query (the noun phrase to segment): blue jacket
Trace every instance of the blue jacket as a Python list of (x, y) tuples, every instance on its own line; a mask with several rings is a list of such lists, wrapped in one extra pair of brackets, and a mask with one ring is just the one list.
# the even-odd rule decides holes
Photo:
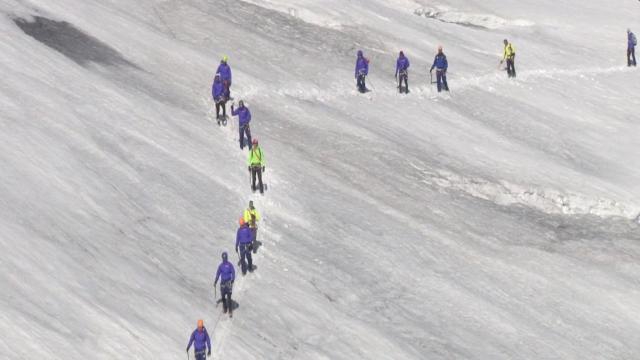
[(239, 116), (239, 124), (240, 126), (244, 126), (248, 124), (251, 120), (251, 114), (249, 110), (246, 106), (243, 106), (232, 110), (232, 115), (235, 116)]
[(401, 55), (397, 60), (396, 69), (396, 73), (395, 71), (396, 76), (397, 76), (399, 72), (403, 71), (408, 69), (410, 65), (409, 60), (408, 58), (403, 55)]
[(447, 70), (448, 66), (448, 62), (445, 54), (443, 53), (438, 53), (435, 57), (433, 64), (430, 70), (434, 70), (432, 69), (435, 68), (438, 70)]
[(219, 74), (222, 81), (228, 81), (229, 85), (231, 84), (232, 78), (231, 68), (230, 67), (227, 63), (221, 62), (218, 68), (217, 69), (216, 73)]
[(637, 40), (635, 36), (632, 32), (629, 32), (628, 35), (628, 48), (633, 48), (636, 46)]
[(200, 352), (204, 350), (211, 350), (210, 338), (205, 327), (203, 327), (202, 331), (197, 330), (199, 329), (194, 330), (190, 338), (189, 345), (188, 343), (187, 351), (189, 350), (192, 344), (193, 344), (196, 352)]
[(368, 64), (368, 60), (363, 56), (362, 51), (358, 51), (358, 55), (356, 63), (355, 72), (355, 77), (357, 78), (360, 73), (365, 74), (363, 75), (368, 75), (368, 70), (369, 66)]
[(230, 281), (234, 281), (235, 279), (235, 270), (231, 262), (227, 261), (223, 261), (219, 266), (217, 270), (215, 281), (217, 283), (218, 279), (220, 278), (222, 282)]
[(235, 246), (237, 252), (239, 245), (247, 245), (251, 243), (253, 239), (253, 235), (251, 230), (248, 226), (244, 225), (239, 228), (237, 232), (236, 240), (236, 244)]
[(226, 93), (225, 88), (222, 82), (223, 81), (218, 80), (218, 81), (214, 80), (214, 82), (212, 86), (212, 95), (215, 101), (220, 101), (223, 96), (226, 96)]

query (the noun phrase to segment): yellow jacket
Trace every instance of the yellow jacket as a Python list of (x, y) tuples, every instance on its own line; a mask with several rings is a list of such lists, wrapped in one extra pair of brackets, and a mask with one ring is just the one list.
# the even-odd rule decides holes
[(254, 208), (253, 210), (248, 208), (244, 210), (244, 215), (243, 215), (245, 222), (249, 224), (250, 227), (257, 227), (257, 223), (260, 219), (260, 215), (258, 211)]
[(260, 147), (259, 146), (254, 149), (252, 148), (249, 152), (248, 160), (247, 161), (247, 165), (252, 166), (263, 166), (265, 165), (263, 152), (262, 151)]
[(515, 56), (515, 48), (512, 43), (508, 43), (504, 48), (504, 54), (503, 59), (511, 58)]

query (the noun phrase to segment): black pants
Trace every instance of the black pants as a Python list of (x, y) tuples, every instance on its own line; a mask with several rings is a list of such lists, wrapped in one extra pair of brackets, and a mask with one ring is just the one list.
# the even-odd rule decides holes
[(257, 227), (251, 227), (252, 237), (252, 250), (254, 254), (257, 252), (257, 243), (256, 245), (257, 237)]
[(231, 298), (232, 294), (232, 286), (231, 281), (225, 281), (227, 282), (222, 282), (220, 286), (222, 298), (223, 308), (223, 312), (232, 311), (232, 302)]
[(364, 92), (366, 91), (366, 87), (365, 80), (366, 76), (364, 75), (358, 75), (357, 80), (357, 85), (358, 89), (360, 92)]
[(225, 96), (226, 94), (227, 99), (231, 99), (230, 90), (230, 81), (226, 80), (222, 82), (223, 83), (225, 91)]
[(508, 76), (511, 77), (516, 77), (515, 62), (515, 55), (511, 56), (506, 59)]
[(404, 92), (407, 93), (408, 93), (408, 76), (407, 72), (400, 72), (399, 77), (399, 83), (398, 87), (401, 94), (403, 92), (403, 88), (402, 86), (403, 80), (405, 85), (404, 88)]
[(636, 62), (635, 51), (635, 47), (628, 47), (627, 54), (628, 66), (637, 66)]
[(195, 360), (206, 360), (206, 350), (202, 350), (200, 351), (196, 351), (194, 352), (195, 358)]
[(437, 82), (437, 86), (438, 92), (441, 92), (442, 90), (449, 91), (446, 75), (446, 71), (444, 70), (436, 70)]
[(250, 151), (252, 142), (250, 129), (249, 124), (247, 124), (243, 126), (239, 126), (239, 137), (240, 149), (244, 149), (244, 144), (245, 134), (246, 136), (247, 146)]
[(251, 169), (252, 191), (256, 191), (257, 187), (256, 186), (256, 179), (257, 177), (260, 193), (263, 193), (264, 191), (263, 183), (262, 178), (262, 167), (259, 165), (253, 165), (252, 164)]
[(246, 245), (240, 245), (239, 247), (240, 253), (241, 269), (243, 274), (245, 274), (247, 270), (252, 271), (252, 257), (251, 253), (252, 247), (251, 243)]
[[(223, 118), (226, 118), (226, 101), (219, 101), (215, 103), (216, 113), (216, 119), (220, 119), (221, 114)], [(222, 110), (222, 115), (221, 113), (220, 115), (220, 110)]]

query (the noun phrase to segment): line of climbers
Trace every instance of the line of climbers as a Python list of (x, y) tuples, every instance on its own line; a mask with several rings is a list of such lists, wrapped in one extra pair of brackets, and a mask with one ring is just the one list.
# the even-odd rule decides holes
[[(236, 233), (235, 250), (239, 257), (239, 264), (243, 276), (254, 271), (256, 267), (253, 263), (252, 253), (255, 254), (262, 243), (257, 240), (258, 226), (261, 217), (260, 214), (254, 206), (253, 201), (249, 201), (248, 208), (243, 213), (239, 220), (239, 227)], [(223, 306), (223, 313), (228, 313), (229, 317), (233, 317), (234, 302), (232, 300), (233, 287), (236, 276), (235, 268), (229, 260), (227, 251), (223, 251), (221, 256), (222, 260), (217, 269), (214, 281), (214, 292), (216, 295), (216, 305), (221, 301)], [(201, 319), (197, 321), (197, 327), (192, 333), (186, 349), (187, 353), (189, 353), (191, 346), (194, 345), (194, 355), (196, 360), (206, 360), (206, 357), (211, 355), (211, 342), (210, 337), (204, 325), (204, 321)], [(221, 298), (217, 300), (217, 286), (219, 280)]]
[[(257, 241), (258, 222), (260, 219), (260, 214), (255, 208), (251, 200), (248, 207), (243, 213), (239, 220), (239, 227), (236, 233), (235, 250), (239, 257), (239, 263), (243, 277), (248, 272), (253, 272), (256, 268), (253, 263), (252, 253), (256, 253), (261, 243)], [(233, 283), (235, 279), (235, 269), (232, 263), (228, 261), (228, 253), (222, 252), (222, 262), (219, 264), (214, 282), (214, 289), (217, 285), (219, 279), (220, 281), (221, 301), (223, 305), (223, 312), (232, 316), (233, 308), (231, 298)]]
[[(448, 62), (442, 46), (438, 46), (438, 51), (435, 56), (434, 61), (430, 69), (430, 74), (432, 74), (434, 69), (436, 70), (436, 80), (438, 92), (445, 91), (449, 91), (446, 75), (448, 67)], [(410, 66), (410, 61), (403, 51), (400, 51), (396, 62), (395, 77), (399, 93), (409, 94), (408, 77), (408, 70)], [(369, 72), (369, 59), (364, 57), (362, 50), (358, 50), (355, 69), (355, 76), (357, 83), (357, 88), (359, 92), (364, 93), (369, 91), (366, 86), (366, 78)]]
[[(239, 116), (239, 144), (242, 151), (246, 143), (249, 150), (247, 164), (250, 175), (251, 188), (254, 193), (259, 188), (261, 195), (264, 191), (262, 175), (265, 170), (264, 155), (256, 138), (252, 138), (250, 128), (251, 112), (241, 99), (236, 110), (234, 102), (231, 106), (232, 116)], [(239, 263), (243, 276), (248, 272), (253, 272), (255, 268), (252, 257), (252, 253), (256, 253), (260, 244), (257, 240), (257, 223), (261, 217), (250, 200), (248, 207), (239, 220), (239, 227), (236, 234), (235, 250), (239, 257)], [(223, 56), (220, 64), (217, 69), (212, 86), (212, 94), (215, 104), (217, 124), (226, 126), (227, 121), (226, 108), (227, 101), (232, 100), (230, 89), (232, 81), (232, 75), (227, 56)], [(222, 252), (222, 261), (218, 266), (214, 282), (214, 290), (220, 280), (221, 299), (216, 299), (216, 304), (221, 301), (223, 305), (223, 313), (228, 313), (231, 318), (233, 311), (232, 292), (235, 279), (235, 268), (228, 258), (227, 252)], [(187, 354), (193, 344), (196, 360), (205, 360), (207, 355), (211, 355), (211, 341), (204, 324), (203, 320), (197, 320), (197, 327), (192, 333), (187, 348)], [(436, 82), (438, 92), (449, 91), (446, 74), (448, 69), (448, 62), (442, 46), (438, 46), (438, 50), (431, 67), (429, 71), (431, 75), (436, 69)], [(401, 50), (396, 62), (395, 77), (399, 93), (409, 93), (408, 79), (409, 60)], [(358, 49), (355, 70), (358, 91), (362, 93), (369, 91), (366, 87), (366, 78), (369, 72), (369, 59), (365, 58), (362, 51)], [(516, 78), (515, 61), (515, 46), (504, 38), (503, 58), (499, 61), (501, 66), (506, 61), (506, 70), (509, 78)], [(627, 28), (627, 66), (636, 66), (635, 49), (637, 42), (636, 36)]]
[[(251, 113), (243, 100), (239, 100), (238, 109), (233, 102), (231, 108), (232, 116), (239, 116), (239, 143), (241, 151), (246, 145), (249, 150), (247, 164), (250, 175), (251, 188), (253, 192), (259, 190), (262, 195), (265, 189), (262, 178), (265, 167), (264, 155), (256, 138), (252, 138), (250, 129)], [(254, 206), (253, 200), (248, 205), (239, 220), (239, 227), (236, 233), (235, 250), (239, 258), (238, 264), (243, 276), (254, 271), (256, 267), (253, 263), (252, 253), (255, 254), (261, 244), (257, 239), (260, 214)], [(232, 299), (233, 286), (236, 276), (235, 268), (229, 260), (227, 251), (223, 251), (221, 255), (222, 260), (217, 269), (213, 285), (216, 299), (216, 305), (221, 302), (223, 306), (223, 313), (229, 313), (229, 318), (233, 316), (234, 303)], [(214, 77), (212, 88), (212, 96), (215, 103), (217, 125), (227, 126), (226, 103), (232, 99), (230, 89), (232, 81), (232, 75), (227, 56), (223, 56)], [(193, 344), (195, 360), (204, 360), (211, 355), (211, 339), (204, 325), (204, 321), (200, 319), (197, 323), (197, 327), (192, 333), (186, 349), (188, 354)], [(220, 299), (217, 298), (217, 291), (218, 281), (220, 281)]]
[[(433, 75), (433, 70), (436, 70), (436, 82), (438, 92), (445, 91), (449, 91), (446, 74), (448, 69), (448, 63), (446, 55), (443, 52), (443, 47), (439, 45), (433, 63), (429, 71), (431, 76)], [(408, 79), (408, 70), (411, 64), (403, 51), (400, 50), (396, 63), (395, 77), (399, 93), (409, 94)], [(364, 55), (362, 50), (358, 50), (357, 55), (355, 70), (356, 85), (359, 92), (364, 93), (370, 91), (366, 86), (366, 78), (369, 72), (369, 65), (370, 61)], [(516, 78), (515, 59), (516, 53), (514, 45), (506, 39), (504, 39), (503, 57), (500, 61), (499, 66), (506, 62), (506, 71), (509, 78)], [(630, 29), (627, 29), (627, 66), (636, 66), (635, 49), (637, 42), (636, 36), (632, 33)], [(431, 83), (435, 82), (431, 79)]]
[[(253, 192), (259, 190), (262, 195), (265, 189), (263, 182), (262, 176), (265, 171), (265, 165), (264, 154), (257, 139), (252, 137), (250, 126), (252, 118), (251, 112), (245, 104), (243, 100), (239, 100), (237, 109), (232, 101), (231, 110), (232, 116), (238, 116), (239, 144), (241, 151), (246, 146), (249, 150), (247, 165), (250, 177), (251, 188)], [(216, 114), (216, 118), (218, 125), (226, 126), (227, 122), (226, 108), (226, 104), (229, 100), (233, 100), (230, 94), (230, 88), (232, 81), (232, 73), (229, 65), (227, 56), (224, 55), (216, 72), (212, 86), (212, 96), (215, 104)]]

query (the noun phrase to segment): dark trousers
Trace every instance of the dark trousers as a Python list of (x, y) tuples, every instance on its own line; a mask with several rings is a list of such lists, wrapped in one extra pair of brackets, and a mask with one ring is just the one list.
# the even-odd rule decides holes
[(252, 265), (251, 244), (241, 244), (239, 247), (240, 253), (241, 269), (243, 274), (245, 274), (247, 270), (252, 271)]
[(201, 351), (196, 351), (194, 352), (195, 358), (197, 360), (206, 360), (206, 350), (199, 350)]
[(441, 90), (449, 91), (449, 90), (446, 77), (446, 71), (442, 70), (436, 70), (437, 84), (438, 93), (439, 92), (443, 91)]
[(226, 80), (222, 82), (225, 90), (225, 92), (227, 99), (231, 99), (230, 90), (230, 81)]
[(365, 80), (366, 76), (364, 75), (358, 75), (357, 80), (357, 87), (360, 92), (364, 92), (366, 91), (366, 87)]
[[(257, 191), (255, 190), (259, 188), (261, 194), (265, 191), (264, 190), (262, 178), (262, 167), (259, 165), (253, 165), (252, 164), (251, 169), (252, 191)], [(256, 186), (256, 178), (258, 181), (258, 188)]]
[(406, 71), (403, 71), (399, 73), (399, 83), (398, 87), (400, 92), (402, 93), (403, 92), (403, 88), (402, 84), (404, 80), (405, 87), (404, 85), (404, 92), (408, 93), (408, 75)]
[(515, 55), (512, 56), (507, 58), (506, 60), (508, 76), (511, 77), (516, 77), (515, 62)]
[(256, 245), (257, 237), (257, 227), (251, 227), (252, 237), (252, 250), (254, 254), (257, 252), (257, 243)]
[(246, 134), (247, 143), (246, 143), (248, 148), (250, 149), (251, 147), (251, 142), (252, 142), (250, 129), (249, 124), (247, 124), (243, 126), (239, 126), (239, 136), (240, 148), (243, 149), (245, 144), (244, 142), (245, 136)]
[[(226, 118), (226, 101), (216, 101), (215, 105), (216, 111), (216, 118), (218, 119), (222, 115), (223, 118)], [(222, 110), (222, 114), (220, 114), (220, 110)]]
[(628, 47), (627, 54), (628, 66), (637, 66), (636, 62), (635, 51), (635, 47)]
[(232, 293), (232, 283), (230, 280), (228, 281), (221, 282), (220, 288), (222, 297), (223, 308), (224, 312), (227, 312), (227, 310), (232, 311), (232, 303), (231, 299)]

